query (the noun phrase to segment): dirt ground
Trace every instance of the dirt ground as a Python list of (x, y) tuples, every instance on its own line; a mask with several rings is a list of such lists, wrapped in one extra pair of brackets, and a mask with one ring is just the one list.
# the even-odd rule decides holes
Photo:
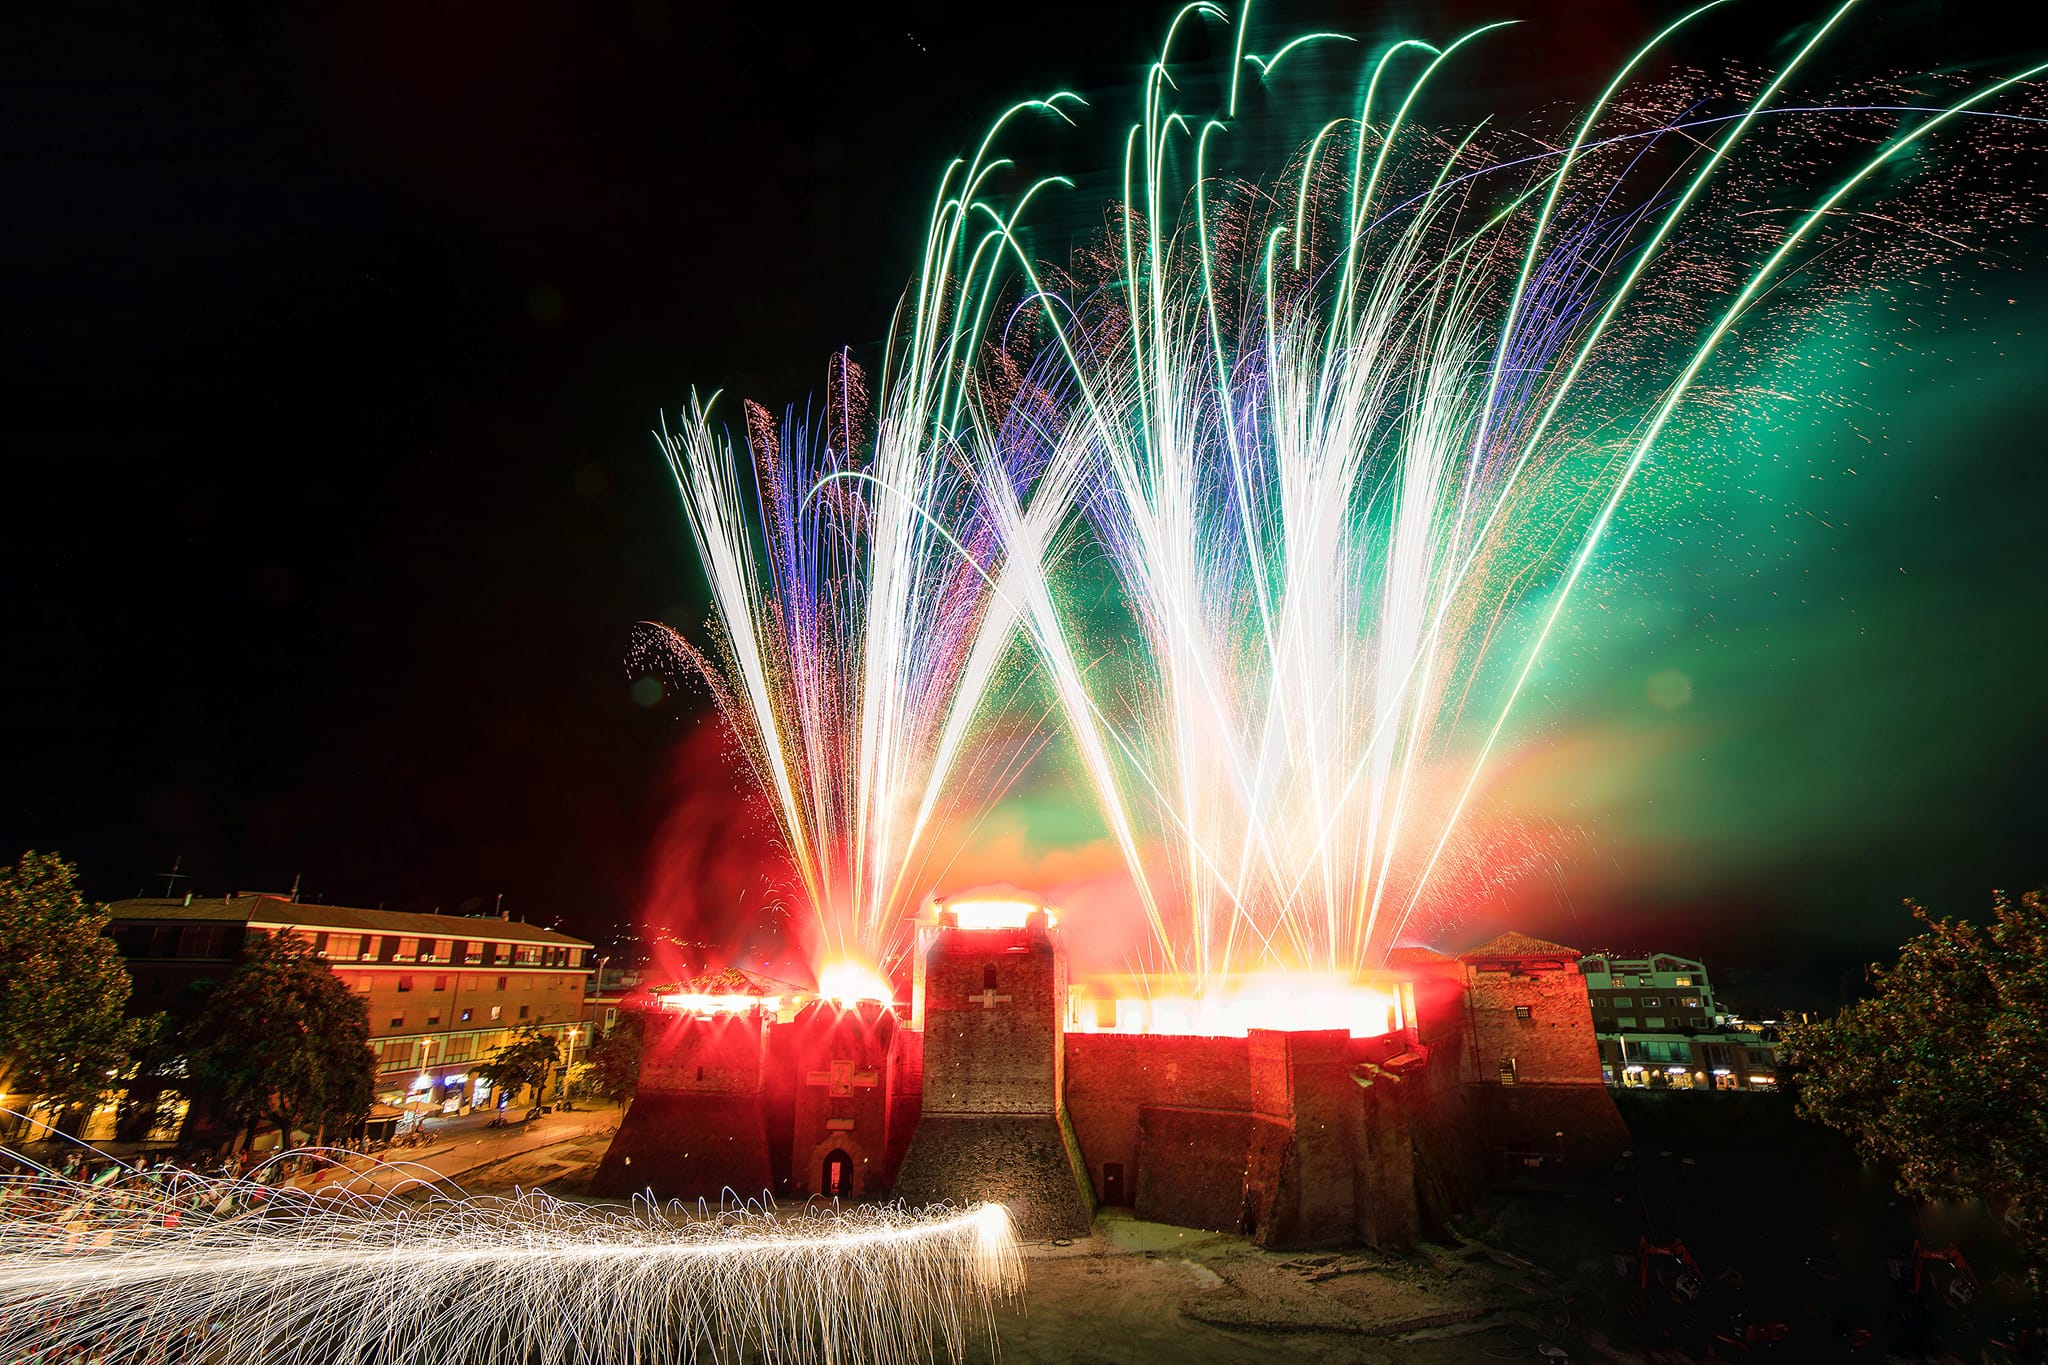
[(998, 1311), (997, 1349), (969, 1359), (1111, 1365), (1188, 1362), (1192, 1365), (1375, 1365), (1379, 1362), (1543, 1361), (1540, 1348), (1559, 1339), (1560, 1320), (1569, 1316), (1564, 1294), (1544, 1273), (1471, 1243), (1457, 1249), (1430, 1247), (1402, 1257), (1363, 1252), (1282, 1254), (1262, 1251), (1244, 1239), (1145, 1223), (1113, 1209), (1100, 1216), (1094, 1236), (1067, 1246), (1027, 1247), (1027, 1287), (1021, 1302)]

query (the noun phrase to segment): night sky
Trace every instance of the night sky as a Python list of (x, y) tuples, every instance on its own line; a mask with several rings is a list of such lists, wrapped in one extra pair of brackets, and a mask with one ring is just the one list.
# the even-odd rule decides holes
[[(800, 402), (836, 346), (879, 349), (935, 170), (1005, 102), (1066, 84), (1088, 90), (1104, 114), (1081, 144), (1092, 159), (1166, 14), (1154, 6), (1038, 5), (992, 29), (954, 5), (792, 8), (636, 5), (142, 6), (117, 16), (53, 5), (16, 17), (0, 135), (7, 175), (9, 636), (0, 676), (0, 848), (61, 850), (103, 900), (155, 888), (175, 857), (202, 894), (302, 885), (312, 898), (415, 909), (507, 909), (589, 933), (668, 910), (679, 809), (729, 812), (736, 788), (695, 699), (636, 697), (624, 661), (634, 621), (698, 627), (706, 611), (687, 531), (649, 428), (697, 387)], [(2042, 553), (2047, 297), (2034, 238), (1906, 352), (1877, 341), (1829, 400), (1757, 412), (1748, 441), (1644, 504), (1547, 673), (1505, 790), (1567, 835), (1556, 874), (1474, 917), (1582, 942), (1716, 952), (1753, 965), (1789, 953), (1825, 980), (1908, 931), (1899, 896), (1977, 910), (1992, 887), (2048, 883)], [(1505, 10), (1532, 20), (1516, 50), (1478, 69), (1524, 103), (1578, 92), (1668, 14), (1616, 1), (1461, 4), (1323, 13), (1316, 23), (1367, 31), (1393, 14), (1435, 36)], [(1888, 6), (1845, 55), (2013, 70), (2032, 49), (1977, 8)], [(1046, 780), (993, 820), (982, 862), (1026, 876), (1080, 839)], [(1767, 60), (1775, 30), (1731, 25), (1716, 42)]]

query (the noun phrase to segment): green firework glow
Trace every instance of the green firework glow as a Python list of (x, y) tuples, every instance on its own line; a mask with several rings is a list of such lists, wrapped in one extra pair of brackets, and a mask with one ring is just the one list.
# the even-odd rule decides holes
[[(714, 583), (725, 663), (705, 664), (777, 805), (829, 939), (887, 958), (947, 811), (978, 812), (1001, 790), (961, 761), (968, 734), (1017, 736), (1028, 690), (1002, 686), (1005, 649), (1033, 659), (1059, 721), (1058, 745), (1098, 813), (1149, 928), (1148, 961), (1200, 983), (1256, 968), (1366, 971), (1440, 909), (1514, 874), (1530, 851), (1497, 786), (1526, 698), (1631, 527), (1624, 510), (1695, 441), (1814, 377), (1809, 335), (1845, 297), (1977, 249), (1985, 196), (1921, 184), (1928, 147), (2028, 137), (2031, 68), (1917, 98), (1877, 86), (1821, 100), (1801, 86), (1812, 58), (1854, 22), (1854, 1), (1822, 15), (1770, 73), (1721, 81), (1643, 75), (1668, 39), (1720, 9), (1718, 1), (1677, 17), (1561, 127), (1433, 124), (1430, 102), (1475, 50), (1513, 37), (1494, 24), (1443, 43), (1361, 44), (1361, 92), (1311, 124), (1279, 175), (1231, 163), (1304, 53), (1345, 47), (1338, 34), (1308, 33), (1255, 52), (1247, 14), (1197, 2), (1175, 14), (1141, 84), (1104, 236), (1060, 266), (1034, 258), (1022, 238), (1035, 204), (1073, 182), (1022, 176), (1000, 149), (1024, 119), (1079, 120), (1081, 101), (1066, 92), (1011, 108), (940, 182), (918, 278), (888, 349), (873, 434), (840, 424), (822, 459), (789, 423), (752, 441), (774, 495), (762, 499), (771, 555), (821, 532), (803, 508), (828, 502), (840, 558), (762, 574), (750, 565), (736, 454), (695, 407), (670, 448)], [(1679, 706), (1690, 679), (1670, 677), (1650, 692)], [(1224, 70), (1188, 55), (1205, 27)], [(823, 689), (834, 706), (791, 706)]]

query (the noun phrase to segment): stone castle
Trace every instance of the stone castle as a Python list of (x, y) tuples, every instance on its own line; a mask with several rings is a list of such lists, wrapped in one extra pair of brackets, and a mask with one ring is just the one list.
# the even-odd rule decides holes
[(1085, 1234), (1096, 1204), (1125, 1205), (1150, 1221), (1247, 1234), (1268, 1247), (1404, 1246), (1474, 1205), (1490, 1176), (1542, 1163), (1601, 1161), (1626, 1146), (1627, 1134), (1605, 1086), (1576, 950), (1510, 933), (1454, 958), (1425, 949), (1397, 950), (1385, 973), (1399, 1003), (1388, 1032), (1260, 1030), (1227, 1037), (1069, 1030), (1069, 969), (1053, 915), (1039, 908), (1000, 928), (966, 924), (945, 908), (918, 932), (909, 1019), (883, 1005), (813, 1001), (786, 1015), (764, 1004), (709, 1013), (664, 1013), (649, 1019), (638, 1093), (595, 1179), (594, 1192), (719, 1200), (722, 1194), (1004, 1202), (1027, 1239)]

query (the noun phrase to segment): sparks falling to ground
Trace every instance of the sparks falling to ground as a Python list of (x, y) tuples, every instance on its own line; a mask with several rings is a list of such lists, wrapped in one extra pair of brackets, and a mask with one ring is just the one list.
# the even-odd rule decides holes
[[(884, 1363), (954, 1360), (988, 1334), (990, 1306), (1020, 1289), (1021, 1265), (1007, 1215), (999, 1205), (913, 1214), (891, 1206), (786, 1214), (752, 1205), (718, 1211), (640, 1203), (630, 1209), (573, 1204), (536, 1192), (494, 1199), (407, 1180), (404, 1167), (333, 1171), (333, 1183), (309, 1191), (248, 1181), (135, 1175), (92, 1186), (44, 1172), (0, 1179), (0, 1357), (11, 1360), (88, 1358), (112, 1363), (158, 1359), (171, 1342), (209, 1362), (391, 1362), (606, 1362), (652, 1360)], [(365, 1186), (401, 1191), (373, 1196), (351, 1192)]]
[[(1196, 0), (1173, 16), (1120, 147), (1121, 182), (1097, 242), (1060, 266), (1033, 257), (1022, 237), (1034, 211), (1075, 182), (1022, 176), (1002, 145), (1029, 121), (1079, 124), (1085, 102), (1067, 92), (1013, 106), (943, 177), (925, 231), (923, 263), (887, 351), (874, 434), (862, 434), (853, 368), (835, 361), (823, 433), (749, 409), (754, 499), (741, 495), (748, 465), (694, 405), (667, 447), (711, 583), (720, 658), (695, 655), (771, 797), (829, 945), (886, 964), (906, 910), (929, 890), (928, 849), (946, 814), (987, 809), (1050, 707), (1065, 757), (1098, 807), (1152, 933), (1148, 963), (1218, 1008), (1241, 973), (1287, 971), (1356, 980), (1423, 928), (1447, 897), (1521, 863), (1514, 813), (1486, 810), (1487, 786), (1559, 622), (1600, 564), (1619, 510), (1680, 447), (1780, 379), (1772, 370), (1826, 303), (1989, 247), (1994, 223), (2032, 206), (1998, 179), (2038, 126), (2037, 66), (1912, 90), (1893, 81), (1817, 97), (1812, 72), (1857, 23), (1856, 0), (1818, 13), (1767, 73), (1649, 77), (1671, 45), (1713, 22), (1722, 0), (1678, 16), (1566, 119), (1523, 129), (1430, 121), (1432, 104), (1510, 24), (1374, 47), (1328, 32), (1257, 44), (1251, 13)], [(1303, 127), (1284, 172), (1233, 169), (1233, 147), (1262, 147), (1314, 97), (1308, 69), (1350, 52), (1358, 83)], [(1961, 146), (1975, 153), (1974, 180), (1930, 174)], [(1038, 665), (1033, 687), (1015, 686), (1002, 664), (1012, 651)]]

